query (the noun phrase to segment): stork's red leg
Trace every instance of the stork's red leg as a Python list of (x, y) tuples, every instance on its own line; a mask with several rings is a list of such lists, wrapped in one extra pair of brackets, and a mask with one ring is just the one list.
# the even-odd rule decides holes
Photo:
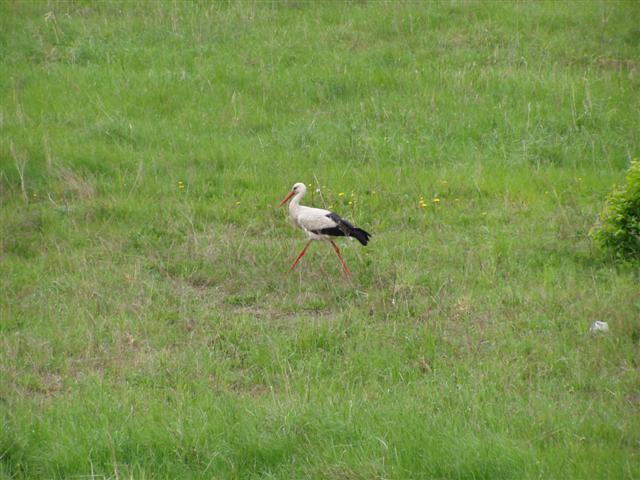
[(301, 258), (303, 257), (311, 243), (311, 240), (307, 242), (307, 243), (303, 249), (293, 263), (289, 270), (290, 271), (292, 271), (295, 267)]
[(352, 275), (347, 266), (340, 252), (340, 251), (339, 247), (335, 244), (333, 240), (329, 240), (342, 264), (343, 269), (345, 274), (350, 279)]

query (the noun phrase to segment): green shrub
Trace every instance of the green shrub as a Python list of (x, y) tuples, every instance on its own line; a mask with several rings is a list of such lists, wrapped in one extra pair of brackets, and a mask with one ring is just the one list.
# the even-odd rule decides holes
[(613, 253), (617, 256), (623, 258), (640, 259), (640, 162), (636, 159), (631, 164), (626, 176), (625, 184), (620, 187), (616, 187), (608, 196), (605, 205), (598, 222), (591, 231), (591, 236), (600, 247)]

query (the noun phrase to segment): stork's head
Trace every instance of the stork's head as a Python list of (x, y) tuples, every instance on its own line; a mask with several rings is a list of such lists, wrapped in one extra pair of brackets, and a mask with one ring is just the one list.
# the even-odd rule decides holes
[(286, 203), (289, 199), (295, 195), (299, 194), (303, 195), (306, 191), (306, 187), (304, 183), (299, 182), (295, 184), (294, 184), (291, 190), (287, 196), (283, 199), (279, 206), (281, 206)]

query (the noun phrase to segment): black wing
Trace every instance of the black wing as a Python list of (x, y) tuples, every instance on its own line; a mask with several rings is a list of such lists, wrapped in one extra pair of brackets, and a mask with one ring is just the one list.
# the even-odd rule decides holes
[(325, 216), (332, 220), (336, 223), (336, 227), (326, 228), (312, 231), (317, 234), (321, 234), (333, 236), (347, 236), (356, 238), (362, 245), (367, 245), (371, 236), (371, 234), (355, 226), (335, 213), (331, 212)]

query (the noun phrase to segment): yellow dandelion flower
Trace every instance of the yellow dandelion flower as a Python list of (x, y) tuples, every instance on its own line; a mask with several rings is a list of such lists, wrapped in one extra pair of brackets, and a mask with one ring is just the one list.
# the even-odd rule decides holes
[(436, 203), (440, 203), (441, 199), (440, 201), (440, 198), (437, 198), (437, 197), (433, 199), (433, 202)]
[(235, 205), (239, 205), (242, 203), (240, 201), (236, 201), (235, 204)]
[(354, 202), (350, 201), (349, 200), (348, 205), (352, 205), (353, 203)]
[(338, 195), (339, 197), (343, 197), (345, 194), (344, 192), (339, 192)]

